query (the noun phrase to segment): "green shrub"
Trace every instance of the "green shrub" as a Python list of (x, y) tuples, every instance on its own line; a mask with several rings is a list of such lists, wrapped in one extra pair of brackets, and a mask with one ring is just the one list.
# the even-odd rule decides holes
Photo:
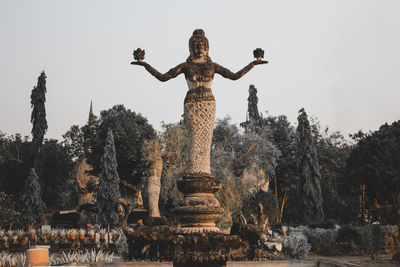
[(317, 228), (313, 229), (305, 227), (300, 231), (306, 236), (308, 241), (311, 245), (312, 251), (324, 255), (337, 255), (338, 253), (337, 248), (336, 239), (338, 235), (338, 229), (327, 229)]
[(286, 236), (280, 236), (278, 241), (282, 242), (282, 251), (285, 259), (304, 259), (306, 255), (307, 255), (311, 248), (310, 244), (307, 241), (307, 237), (301, 232), (293, 232)]

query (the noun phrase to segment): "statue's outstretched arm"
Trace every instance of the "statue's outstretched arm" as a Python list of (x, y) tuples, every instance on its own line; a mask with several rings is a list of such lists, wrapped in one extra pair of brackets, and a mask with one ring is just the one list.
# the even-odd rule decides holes
[(256, 60), (250, 63), (239, 71), (235, 73), (224, 67), (223, 67), (216, 63), (214, 63), (215, 69), (215, 73), (217, 73), (224, 77), (232, 80), (236, 80), (242, 77), (243, 76), (252, 69), (255, 65), (264, 64), (269, 63), (266, 61)]
[(171, 69), (167, 72), (164, 74), (161, 73), (154, 68), (149, 64), (145, 62), (141, 61), (136, 61), (138, 62), (131, 62), (132, 65), (137, 65), (144, 66), (146, 70), (156, 78), (161, 81), (164, 82), (176, 77), (177, 76), (183, 72), (183, 67), (185, 63), (183, 63)]

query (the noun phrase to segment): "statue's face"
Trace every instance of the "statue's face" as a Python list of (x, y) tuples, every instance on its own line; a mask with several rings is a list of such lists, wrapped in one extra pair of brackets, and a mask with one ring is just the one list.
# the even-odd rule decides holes
[(194, 58), (205, 58), (207, 55), (208, 50), (205, 42), (203, 41), (194, 41), (192, 45), (192, 50)]

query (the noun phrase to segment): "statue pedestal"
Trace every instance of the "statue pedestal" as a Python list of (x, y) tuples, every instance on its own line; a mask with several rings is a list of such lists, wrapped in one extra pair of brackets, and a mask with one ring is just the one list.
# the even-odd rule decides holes
[(181, 180), (177, 182), (179, 191), (184, 192), (184, 198), (180, 206), (175, 209), (174, 212), (178, 218), (181, 226), (176, 232), (184, 234), (199, 233), (207, 233), (214, 232), (221, 233), (221, 230), (216, 226), (216, 222), (220, 217), (223, 212), (223, 208), (221, 208), (219, 201), (215, 198), (214, 193), (221, 189), (221, 185), (219, 181), (215, 181), (214, 177), (209, 174), (197, 174), (193, 175), (187, 175)]

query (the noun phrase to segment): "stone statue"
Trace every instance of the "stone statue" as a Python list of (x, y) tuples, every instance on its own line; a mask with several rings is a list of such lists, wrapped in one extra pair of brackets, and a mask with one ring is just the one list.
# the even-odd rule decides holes
[(197, 29), (193, 33), (189, 41), (189, 48), (190, 54), (186, 61), (171, 69), (164, 74), (161, 73), (144, 61), (144, 50), (139, 49), (134, 52), (136, 61), (130, 64), (135, 65), (144, 66), (147, 71), (159, 80), (164, 82), (176, 77), (180, 74), (184, 73), (188, 86), (188, 91), (184, 103), (184, 117), (185, 125), (189, 133), (189, 158), (183, 181), (178, 181), (178, 189), (184, 193), (184, 202), (175, 211), (182, 225), (181, 233), (204, 232), (216, 232), (220, 231), (215, 225), (215, 221), (219, 218), (223, 211), (213, 193), (217, 191), (221, 188), (220, 184), (211, 176), (210, 167), (210, 154), (216, 108), (215, 100), (211, 90), (211, 84), (216, 73), (226, 78), (233, 80), (239, 79), (249, 71), (256, 65), (268, 63), (262, 60), (262, 56), (257, 49), (257, 60), (253, 61), (236, 73), (231, 72), (230, 70), (212, 61), (208, 54), (209, 50), (209, 43), (203, 30)]
[(159, 143), (157, 138), (146, 143), (146, 159), (149, 163), (149, 175), (147, 188), (148, 192), (149, 206), (149, 217), (160, 217), (159, 207), (158, 206), (159, 202), (159, 198), (161, 183), (161, 177), (163, 165)]

